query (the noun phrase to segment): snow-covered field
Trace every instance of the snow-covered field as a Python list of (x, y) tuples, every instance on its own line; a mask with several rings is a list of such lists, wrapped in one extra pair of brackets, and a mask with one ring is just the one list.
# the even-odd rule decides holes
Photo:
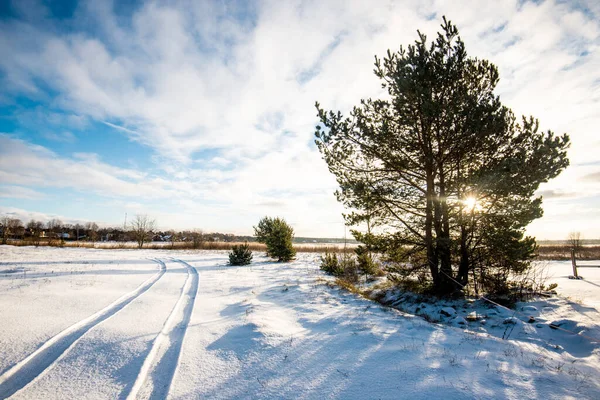
[[(455, 307), (457, 315), (445, 316), (438, 314), (443, 305), (422, 305), (421, 313), (436, 313), (440, 323), (427, 323), (423, 318), (399, 312), (328, 286), (318, 267), (318, 254), (300, 254), (295, 262), (288, 264), (273, 263), (255, 253), (255, 263), (244, 267), (226, 267), (227, 253), (203, 251), (66, 249), (0, 246), (0, 398), (36, 399), (61, 398), (182, 398), (353, 399), (574, 398), (600, 399), (600, 312), (600, 269), (581, 269), (582, 281), (567, 280), (571, 272), (570, 262), (549, 263), (550, 282), (558, 283), (558, 297), (519, 306), (520, 315), (493, 308), (478, 309), (487, 320), (456, 324), (456, 317), (466, 317), (470, 307)], [(558, 321), (579, 335), (549, 328), (549, 323)], [(522, 322), (523, 315), (534, 315), (536, 323)], [(520, 320), (515, 325), (502, 323), (513, 315)], [(508, 340), (500, 338), (508, 327), (512, 330)]]

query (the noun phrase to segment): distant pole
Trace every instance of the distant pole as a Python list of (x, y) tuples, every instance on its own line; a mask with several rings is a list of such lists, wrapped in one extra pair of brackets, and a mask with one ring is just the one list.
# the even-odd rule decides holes
[(575, 278), (578, 279), (577, 267), (576, 263), (575, 254), (575, 248), (571, 249), (571, 257), (573, 272)]
[(127, 213), (126, 211), (125, 216), (123, 232), (123, 241), (125, 241), (125, 233), (127, 230)]

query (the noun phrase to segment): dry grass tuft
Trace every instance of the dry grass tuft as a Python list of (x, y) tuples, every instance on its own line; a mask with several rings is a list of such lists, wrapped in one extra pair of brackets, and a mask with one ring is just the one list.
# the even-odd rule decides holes
[[(538, 251), (538, 260), (570, 260), (571, 246), (565, 244), (563, 245), (540, 245)], [(581, 256), (576, 258), (584, 260), (596, 260), (600, 259), (600, 246), (593, 245), (595, 246), (583, 246), (581, 252)]]
[(362, 292), (359, 287), (356, 286), (355, 283), (349, 280), (342, 278), (336, 278), (335, 283), (338, 287), (347, 291), (354, 294), (361, 295), (362, 297)]

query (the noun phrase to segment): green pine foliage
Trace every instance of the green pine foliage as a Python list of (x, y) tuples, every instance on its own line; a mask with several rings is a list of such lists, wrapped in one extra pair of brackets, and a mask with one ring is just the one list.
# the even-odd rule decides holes
[(358, 272), (363, 275), (367, 279), (374, 276), (378, 274), (379, 270), (376, 263), (373, 259), (371, 252), (365, 246), (361, 245), (355, 249), (356, 257), (356, 261)]
[(252, 262), (253, 256), (248, 244), (246, 243), (240, 245), (234, 245), (231, 252), (229, 254), (229, 264), (233, 266), (249, 265)]
[(343, 272), (338, 262), (337, 254), (333, 253), (325, 253), (324, 256), (321, 256), (321, 262), (320, 269), (324, 272), (329, 275), (336, 276), (341, 276)]
[(266, 244), (267, 248), (267, 256), (275, 259), (279, 262), (287, 262), (291, 260), (295, 257), (296, 252), (292, 244), (294, 233), (293, 228), (282, 218), (275, 218), (265, 217), (260, 220), (258, 225), (254, 227), (255, 234), (258, 242)]
[(555, 177), (569, 165), (566, 151), (570, 143), (569, 136), (540, 130), (538, 121), (532, 117), (517, 118), (494, 92), (499, 80), (498, 68), (488, 61), (469, 57), (456, 27), (444, 18), (441, 31), (432, 42), (420, 32), (414, 44), (375, 60), (375, 73), (388, 93), (384, 99), (365, 99), (346, 116), (338, 111), (327, 111), (316, 105), (321, 124), (316, 128), (316, 143), (331, 172), (336, 176), (339, 186), (336, 196), (348, 210), (355, 210), (345, 216), (347, 225), (385, 227), (368, 236), (370, 248), (382, 251), (397, 261), (397, 269), (404, 268), (411, 274), (428, 274), (436, 294), (449, 294), (469, 284), (480, 291), (495, 291), (512, 274), (527, 269), (536, 250), (535, 239), (525, 236), (525, 229), (530, 222), (542, 216), (542, 198), (534, 194), (540, 185)]
[(325, 253), (325, 255), (321, 257), (321, 262), (320, 269), (327, 274), (340, 278), (347, 282), (352, 283), (358, 282), (359, 278), (358, 274), (360, 271), (358, 267), (357, 260), (351, 255), (344, 253), (338, 257), (338, 255), (334, 253)]

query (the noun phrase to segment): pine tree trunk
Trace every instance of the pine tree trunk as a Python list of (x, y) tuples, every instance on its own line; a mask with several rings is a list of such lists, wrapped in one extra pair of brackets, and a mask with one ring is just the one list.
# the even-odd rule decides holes
[(463, 285), (466, 285), (468, 281), (468, 275), (470, 264), (470, 260), (468, 248), (467, 243), (467, 232), (465, 227), (461, 225), (460, 255), (460, 259), (459, 268), (457, 276), (457, 280)]
[(451, 281), (452, 273), (450, 239), (450, 233), (448, 209), (446, 200), (445, 179), (441, 170), (440, 173), (440, 181), (439, 185), (440, 189), (440, 193), (437, 200), (439, 211), (439, 225), (438, 252), (440, 260), (441, 282), (440, 290), (442, 294), (448, 294), (452, 292), (456, 289), (455, 284)]
[(425, 222), (425, 240), (427, 255), (427, 260), (436, 291), (440, 284), (438, 269), (438, 263), (437, 254), (434, 243), (433, 234), (434, 225), (433, 206), (433, 193), (434, 181), (432, 173), (428, 171), (427, 178), (426, 199)]

